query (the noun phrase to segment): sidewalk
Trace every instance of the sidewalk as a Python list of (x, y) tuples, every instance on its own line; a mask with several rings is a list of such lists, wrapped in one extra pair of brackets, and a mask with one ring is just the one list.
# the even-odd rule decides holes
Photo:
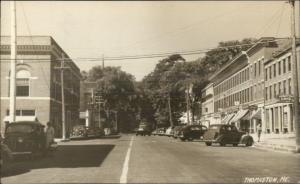
[(261, 137), (260, 142), (258, 142), (257, 134), (252, 134), (253, 137), (255, 142), (254, 145), (254, 147), (261, 149), (265, 149), (278, 151), (291, 152), (295, 152), (296, 149), (295, 134), (262, 134)]

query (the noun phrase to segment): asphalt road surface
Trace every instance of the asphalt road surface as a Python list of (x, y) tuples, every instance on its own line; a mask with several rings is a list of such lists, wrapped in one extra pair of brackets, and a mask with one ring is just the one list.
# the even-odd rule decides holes
[(6, 183), (116, 183), (206, 183), (261, 183), (265, 181), (264, 183), (300, 183), (300, 154), (284, 153), (271, 151), (261, 150), (254, 147), (235, 147), (229, 146), (225, 147), (215, 146), (207, 147), (203, 142), (183, 142), (168, 137), (152, 136), (121, 135), (123, 136), (107, 139), (82, 140), (59, 143), (59, 147), (57, 151), (54, 155), (34, 160), (21, 160), (14, 162), (10, 170), (2, 173), (1, 182)]

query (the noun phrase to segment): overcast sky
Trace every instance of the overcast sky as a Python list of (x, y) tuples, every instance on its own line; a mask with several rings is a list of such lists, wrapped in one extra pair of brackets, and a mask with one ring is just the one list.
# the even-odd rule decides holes
[[(153, 2), (147, 1), (135, 2), (109, 1), (105, 2), (97, 1), (86, 2), (82, 1), (71, 2), (67, 1), (40, 1), (28, 2), (17, 2), (17, 35), (51, 35), (83, 71), (88, 69), (102, 62), (76, 60), (76, 58), (85, 57), (91, 58), (104, 56), (108, 57), (124, 55), (131, 55), (152, 54), (168, 52), (175, 52), (204, 49), (215, 47), (221, 41), (241, 39), (251, 37), (259, 38), (264, 36), (285, 37), (290, 36), (290, 9), (289, 4), (282, 1), (227, 1), (214, 2), (200, 1), (174, 1)], [(160, 58), (152, 59), (127, 60), (119, 61), (106, 61), (105, 66), (121, 66), (122, 70), (132, 74), (139, 80), (152, 71)], [(10, 35), (10, 2), (2, 1), (1, 10), (1, 34)], [(184, 56), (187, 60), (196, 60), (200, 55)]]

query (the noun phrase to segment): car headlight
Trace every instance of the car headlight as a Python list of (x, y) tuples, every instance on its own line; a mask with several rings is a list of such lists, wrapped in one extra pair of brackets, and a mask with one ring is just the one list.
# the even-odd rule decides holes
[(19, 137), (18, 140), (19, 143), (22, 143), (24, 141), (23, 138)]

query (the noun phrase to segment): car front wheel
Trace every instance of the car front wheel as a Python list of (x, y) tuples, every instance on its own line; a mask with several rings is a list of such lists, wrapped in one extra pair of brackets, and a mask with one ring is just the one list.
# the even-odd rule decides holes
[(205, 142), (206, 146), (211, 146), (213, 144), (210, 142)]
[(248, 147), (253, 145), (253, 141), (252, 140), (248, 140), (246, 144), (247, 148)]

